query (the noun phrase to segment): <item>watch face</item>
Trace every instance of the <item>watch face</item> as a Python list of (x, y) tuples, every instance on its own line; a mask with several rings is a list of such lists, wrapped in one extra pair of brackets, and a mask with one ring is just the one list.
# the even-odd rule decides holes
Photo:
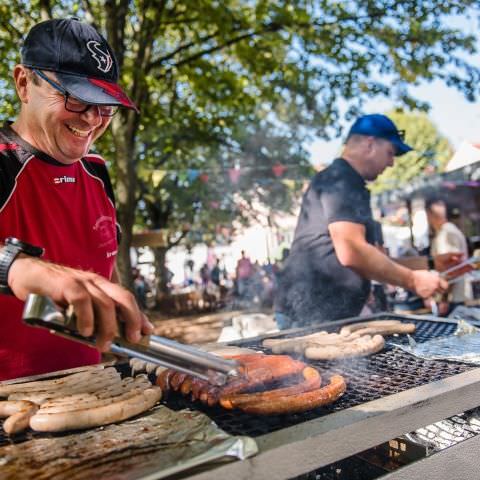
[(42, 256), (44, 252), (44, 249), (40, 247), (29, 244), (18, 239), (13, 237), (8, 237), (5, 241), (5, 245), (10, 245), (16, 247), (26, 254), (31, 256), (38, 257)]

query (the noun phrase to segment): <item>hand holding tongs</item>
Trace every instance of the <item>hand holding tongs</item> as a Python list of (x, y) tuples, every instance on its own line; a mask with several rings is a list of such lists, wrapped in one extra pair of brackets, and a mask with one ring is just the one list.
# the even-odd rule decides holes
[[(198, 377), (214, 384), (220, 385), (224, 384), (229, 376), (235, 376), (239, 375), (238, 369), (239, 365), (236, 361), (228, 360), (198, 349), (158, 336), (146, 336), (138, 343), (131, 343), (121, 334), (112, 341), (110, 352), (120, 355), (137, 358), (162, 366), (184, 372)], [(29, 294), (24, 307), (23, 318), (24, 322), (32, 326), (47, 328), (52, 333), (95, 347), (95, 337), (84, 337), (77, 331), (75, 314), (68, 309), (63, 311), (48, 297), (33, 294)]]
[[(471, 257), (460, 263), (451, 267), (450, 269), (445, 270), (439, 274), (441, 277), (447, 279), (449, 284), (454, 283), (460, 278), (471, 271), (477, 268), (480, 264), (480, 257), (476, 256), (471, 256)], [(452, 276), (457, 270), (461, 270), (467, 267), (471, 267), (471, 268), (458, 275)]]
[[(449, 286), (450, 286), (460, 281), (465, 275), (469, 273), (473, 270), (477, 268), (480, 263), (480, 257), (476, 256), (473, 256), (450, 268), (439, 273), (440, 277), (441, 277), (447, 280)], [(431, 308), (433, 316), (438, 316), (439, 312), (438, 301), (442, 300), (437, 297), (442, 295), (435, 295), (431, 301)], [(452, 277), (452, 274), (454, 274), (459, 270), (465, 269), (467, 267), (472, 267), (461, 273)]]

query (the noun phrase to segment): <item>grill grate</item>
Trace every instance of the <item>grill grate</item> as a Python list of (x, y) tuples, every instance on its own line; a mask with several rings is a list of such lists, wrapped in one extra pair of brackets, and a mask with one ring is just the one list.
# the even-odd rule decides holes
[[(449, 377), (476, 367), (456, 362), (422, 360), (388, 345), (385, 350), (373, 356), (339, 361), (308, 361), (313, 365), (327, 378), (336, 373), (343, 375), (347, 382), (347, 391), (336, 403), (304, 413), (263, 417), (250, 415), (237, 411), (231, 412), (217, 407), (213, 408), (204, 406), (198, 402), (192, 403), (177, 393), (172, 393), (166, 400), (166, 405), (173, 409), (192, 408), (200, 410), (208, 415), (224, 430), (233, 435), (247, 435), (255, 437), (308, 421), (330, 413), (338, 411)], [(416, 342), (422, 342), (432, 338), (449, 335), (455, 331), (457, 324), (416, 320), (417, 330), (413, 336)], [(244, 341), (234, 343), (263, 351), (267, 351), (256, 341)], [(407, 336), (388, 337), (395, 343), (408, 343)], [(303, 330), (301, 334), (307, 334), (319, 329), (316, 327)]]
[[(179, 394), (172, 392), (164, 402), (170, 409), (177, 410), (187, 408), (199, 410), (207, 414), (221, 428), (229, 434), (255, 437), (308, 421), (330, 413), (348, 408), (436, 381), (464, 372), (475, 367), (467, 364), (435, 360), (431, 361), (420, 359), (387, 345), (384, 351), (369, 357), (332, 362), (320, 361), (310, 363), (318, 368), (324, 379), (335, 373), (343, 374), (347, 381), (347, 390), (343, 397), (334, 404), (299, 414), (264, 417), (250, 415), (237, 411), (227, 411), (219, 407), (207, 407), (199, 402), (193, 403)], [(407, 319), (416, 323), (417, 329), (413, 337), (419, 343), (435, 337), (450, 335), (455, 331), (456, 324)], [(0, 446), (12, 442), (16, 443), (37, 436), (48, 436), (29, 433), (10, 439), (0, 429)], [(260, 350), (264, 350), (257, 341), (246, 340), (234, 343)], [(389, 337), (394, 343), (407, 342), (406, 335), (396, 337)], [(303, 335), (317, 330), (319, 326), (302, 330)], [(397, 316), (385, 316), (384, 318), (400, 318)], [(118, 367), (124, 373), (125, 367)]]

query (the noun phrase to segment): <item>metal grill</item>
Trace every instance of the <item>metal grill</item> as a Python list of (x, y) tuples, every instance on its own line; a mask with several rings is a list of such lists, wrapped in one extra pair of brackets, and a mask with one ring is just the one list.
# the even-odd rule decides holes
[[(237, 411), (231, 412), (218, 407), (213, 408), (204, 406), (198, 402), (193, 403), (176, 393), (172, 393), (166, 400), (166, 405), (172, 409), (193, 408), (203, 411), (224, 430), (233, 435), (245, 435), (256, 437), (317, 418), (321, 416), (446, 378), (466, 371), (475, 367), (461, 363), (442, 361), (430, 361), (417, 358), (401, 350), (395, 348), (389, 343), (404, 343), (408, 341), (405, 335), (391, 337), (384, 351), (373, 356), (339, 361), (308, 361), (322, 372), (322, 377), (326, 378), (336, 373), (343, 375), (347, 382), (347, 391), (336, 403), (304, 413), (263, 417), (250, 415)], [(456, 324), (450, 323), (407, 319), (416, 323), (415, 341), (420, 342), (437, 337), (450, 335), (456, 330)], [(262, 351), (266, 351), (258, 340), (236, 342), (236, 344)], [(302, 330), (301, 334), (307, 334), (319, 330), (318, 326)], [(396, 319), (400, 317), (386, 315), (382, 318), (391, 318)], [(298, 332), (284, 336), (299, 336)], [(330, 328), (338, 331), (338, 325)]]
[[(390, 343), (407, 342), (406, 336), (388, 337), (392, 340), (382, 352), (369, 357), (332, 362), (320, 361), (310, 363), (318, 368), (324, 379), (335, 373), (343, 374), (347, 381), (347, 391), (341, 399), (331, 405), (300, 414), (284, 415), (265, 417), (250, 415), (237, 411), (231, 412), (218, 407), (213, 408), (205, 406), (199, 402), (193, 402), (177, 393), (171, 393), (164, 402), (170, 409), (177, 410), (187, 408), (199, 410), (207, 414), (220, 428), (233, 435), (245, 435), (256, 437), (311, 420), (327, 414), (345, 409), (370, 401), (449, 377), (466, 371), (475, 367), (466, 364), (436, 360), (430, 361), (420, 359), (392, 347)], [(435, 337), (451, 335), (457, 326), (451, 323), (407, 319), (416, 323), (417, 329), (413, 337), (419, 343)], [(0, 446), (12, 442), (17, 443), (36, 436), (46, 436), (30, 433), (9, 439), (0, 428)], [(264, 350), (258, 340), (246, 340), (234, 343), (260, 350)], [(305, 334), (319, 330), (319, 326), (305, 329), (294, 335)], [(381, 318), (400, 318), (394, 315), (386, 315)], [(338, 330), (338, 324), (325, 329)], [(125, 373), (125, 366), (117, 367)]]

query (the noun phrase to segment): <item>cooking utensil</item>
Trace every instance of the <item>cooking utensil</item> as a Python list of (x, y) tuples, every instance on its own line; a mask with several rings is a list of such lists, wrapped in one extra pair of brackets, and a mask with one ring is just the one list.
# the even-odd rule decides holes
[[(450, 274), (451, 274), (458, 270), (470, 265), (474, 268), (472, 269), (477, 269), (480, 265), (480, 257), (478, 256), (474, 256), (470, 257), (464, 261), (440, 273), (440, 276), (444, 278), (448, 278)], [(466, 272), (463, 274), (459, 276), (462, 276), (470, 272)], [(457, 278), (459, 277), (455, 277), (455, 279)]]
[[(228, 377), (239, 375), (238, 369), (239, 365), (236, 361), (224, 359), (198, 349), (158, 336), (144, 336), (138, 344), (127, 341), (122, 331), (119, 336), (113, 339), (109, 352), (119, 355), (141, 359), (145, 361), (193, 375), (216, 385), (221, 385), (225, 383)], [(95, 347), (96, 341), (94, 336), (86, 337), (80, 335), (76, 326), (76, 318), (71, 306), (66, 310), (62, 310), (48, 297), (35, 294), (29, 294), (26, 301), (23, 314), (23, 321), (32, 326), (46, 328), (52, 333)], [(123, 324), (119, 322), (120, 331)]]

